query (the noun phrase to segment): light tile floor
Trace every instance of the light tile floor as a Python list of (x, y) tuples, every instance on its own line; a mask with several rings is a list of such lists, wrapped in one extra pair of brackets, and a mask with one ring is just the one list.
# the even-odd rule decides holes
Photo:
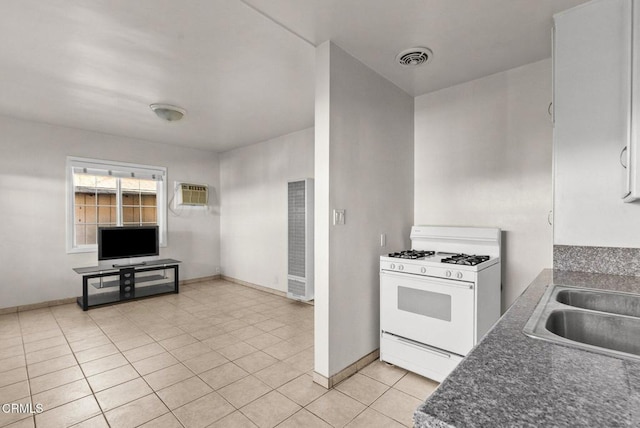
[[(219, 280), (183, 286), (180, 295), (167, 295), (82, 312), (76, 304), (66, 305), (0, 316), (0, 404), (22, 405), (22, 412), (3, 405), (0, 413), (0, 427), (194, 427), (381, 427), (412, 426), (412, 412), (437, 387), (436, 383), (398, 368), (376, 361), (329, 391), (313, 382), (313, 307), (250, 288)], [(45, 411), (37, 414), (35, 405), (41, 405)]]

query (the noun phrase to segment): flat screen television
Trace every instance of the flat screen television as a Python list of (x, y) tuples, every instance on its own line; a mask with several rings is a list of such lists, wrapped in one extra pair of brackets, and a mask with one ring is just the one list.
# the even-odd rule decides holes
[(126, 258), (141, 257), (159, 255), (159, 230), (158, 226), (127, 226), (123, 227), (98, 227), (98, 260), (108, 260)]

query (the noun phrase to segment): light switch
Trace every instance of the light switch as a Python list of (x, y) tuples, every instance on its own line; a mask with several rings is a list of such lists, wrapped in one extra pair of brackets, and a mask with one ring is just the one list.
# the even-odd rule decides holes
[(334, 209), (333, 212), (333, 225), (344, 225), (346, 221), (345, 220), (345, 210), (343, 209)]
[(381, 247), (385, 247), (386, 245), (386, 233), (385, 235), (384, 233), (380, 235), (380, 245)]

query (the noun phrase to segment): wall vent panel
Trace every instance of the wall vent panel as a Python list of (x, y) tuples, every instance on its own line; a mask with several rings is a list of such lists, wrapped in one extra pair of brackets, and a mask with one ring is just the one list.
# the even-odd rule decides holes
[(308, 301), (314, 299), (313, 272), (313, 179), (308, 179), (288, 182), (288, 266), (287, 270), (288, 280), (287, 297), (297, 300)]
[(208, 185), (185, 183), (176, 183), (176, 206), (208, 206)]

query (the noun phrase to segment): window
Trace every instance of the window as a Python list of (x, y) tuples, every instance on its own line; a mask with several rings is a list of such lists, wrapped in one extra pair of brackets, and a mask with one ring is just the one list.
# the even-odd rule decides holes
[(166, 213), (164, 208), (166, 199), (166, 168), (81, 158), (69, 157), (67, 163), (69, 190), (69, 210), (67, 230), (67, 244), (68, 252), (88, 252), (97, 250), (97, 228), (103, 226), (119, 226), (158, 225), (160, 230), (160, 246), (166, 246)]

